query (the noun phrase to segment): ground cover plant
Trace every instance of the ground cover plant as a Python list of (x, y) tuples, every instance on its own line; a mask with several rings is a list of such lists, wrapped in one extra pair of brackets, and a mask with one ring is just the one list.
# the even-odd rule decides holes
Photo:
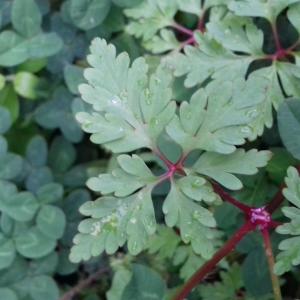
[(300, 0), (0, 0), (0, 300), (97, 300), (101, 299), (116, 300), (277, 300), (300, 299)]

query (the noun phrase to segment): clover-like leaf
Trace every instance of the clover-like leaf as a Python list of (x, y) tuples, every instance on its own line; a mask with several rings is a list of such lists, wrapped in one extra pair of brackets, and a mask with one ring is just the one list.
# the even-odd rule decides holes
[(151, 148), (159, 135), (170, 121), (174, 115), (175, 109), (175, 103), (170, 101), (172, 96), (170, 88), (171, 78), (169, 71), (165, 68), (159, 67), (149, 79), (147, 75), (148, 66), (143, 58), (137, 58), (130, 67), (130, 61), (127, 53), (122, 53), (116, 57), (116, 48), (112, 45), (107, 45), (105, 40), (96, 39), (92, 42), (91, 49), (91, 55), (88, 56), (88, 61), (92, 67), (85, 70), (84, 74), (89, 84), (80, 85), (80, 90), (83, 100), (92, 105), (92, 113), (84, 112), (78, 113), (77, 118), (82, 125), (83, 130), (92, 134), (91, 139), (94, 143), (101, 144), (114, 152), (122, 152), (131, 151), (139, 148), (146, 147)]
[(40, 258), (48, 254), (53, 251), (56, 245), (56, 240), (52, 239), (45, 235), (36, 227), (32, 227), (24, 232), (20, 232), (15, 238), (15, 243), (17, 251), (23, 256), (27, 258)]
[(15, 291), (9, 288), (1, 287), (0, 290), (0, 296), (2, 299), (11, 300), (18, 300), (18, 297)]
[(7, 30), (0, 33), (0, 65), (8, 67), (15, 66), (19, 64), (24, 62), (29, 59), (33, 59), (47, 57), (51, 56), (59, 52), (63, 44), (61, 39), (54, 33), (41, 33), (29, 38), (25, 38), (12, 31)]
[(24, 36), (29, 37), (33, 36), (37, 34), (41, 31), (41, 26), (42, 16), (39, 8), (37, 4), (34, 0), (14, 0), (12, 8), (12, 22), (14, 27), (20, 34)]
[(18, 193), (15, 185), (8, 182), (0, 181), (0, 211), (4, 212), (14, 219), (18, 221), (30, 221), (34, 216), (36, 212), (39, 207), (39, 205), (35, 197), (29, 192), (22, 192)]
[(107, 0), (98, 1), (96, 0), (70, 0), (68, 4), (69, 13), (72, 21), (76, 27), (84, 30), (88, 30), (93, 28), (101, 24), (104, 20), (109, 12), (111, 5), (111, 1)]
[(277, 261), (275, 265), (275, 272), (278, 274), (282, 274), (290, 270), (292, 267), (300, 264), (300, 178), (297, 169), (290, 167), (287, 172), (287, 176), (285, 180), (287, 187), (283, 191), (285, 198), (294, 206), (287, 206), (283, 207), (282, 211), (285, 216), (290, 219), (291, 222), (285, 223), (277, 228), (278, 233), (293, 236), (282, 241), (279, 245), (280, 253), (277, 257)]
[(36, 276), (31, 279), (29, 285), (29, 293), (33, 300), (37, 300), (41, 299), (48, 300), (55, 300), (59, 298), (59, 290), (57, 285), (53, 278), (49, 276), (43, 275), (39, 276)]
[(166, 290), (166, 286), (165, 283), (159, 274), (148, 267), (143, 265), (135, 264), (133, 266), (132, 275), (131, 279), (128, 284), (125, 288), (121, 300), (128, 300), (135, 299), (144, 300), (151, 299), (156, 300), (160, 300), (164, 298)]
[(61, 238), (64, 232), (66, 224), (66, 218), (64, 212), (58, 207), (57, 207), (50, 205), (44, 205), (38, 213), (36, 219), (37, 228), (46, 236), (47, 236), (51, 239), (57, 239)]
[(1, 233), (0, 234), (0, 270), (9, 267), (13, 262), (15, 258), (16, 254), (16, 252), (13, 240), (6, 237)]
[(53, 94), (53, 99), (44, 103), (38, 107), (35, 113), (35, 119), (39, 125), (45, 128), (50, 129), (54, 129), (59, 128), (65, 137), (69, 140), (74, 143), (79, 142), (82, 138), (83, 135), (73, 115), (71, 107), (72, 101), (72, 97), (70, 93), (63, 87), (59, 87)]

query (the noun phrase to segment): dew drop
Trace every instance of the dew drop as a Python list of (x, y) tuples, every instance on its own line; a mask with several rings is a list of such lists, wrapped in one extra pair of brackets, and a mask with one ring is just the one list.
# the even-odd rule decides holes
[(187, 233), (183, 235), (183, 239), (186, 243), (187, 242), (189, 241), (191, 237), (190, 234)]
[(133, 218), (130, 219), (130, 223), (135, 224), (137, 223), (137, 219), (133, 217)]
[(143, 198), (143, 192), (139, 192), (137, 195), (137, 198), (140, 200), (144, 199)]
[(250, 127), (246, 126), (245, 126), (241, 128), (240, 131), (242, 133), (246, 134), (250, 134), (252, 131)]
[(152, 219), (146, 219), (145, 222), (146, 227), (150, 230), (152, 230), (154, 226), (155, 223), (154, 222)]
[(126, 90), (122, 90), (120, 94), (120, 98), (124, 100), (124, 102), (127, 100), (128, 96), (128, 94)]
[(142, 87), (143, 85), (144, 87), (144, 80), (138, 80), (138, 85)]
[(258, 114), (258, 113), (257, 109), (251, 109), (247, 111), (246, 114), (247, 117), (252, 118), (256, 117)]
[(194, 182), (192, 184), (192, 186), (196, 188), (202, 186), (203, 185), (203, 181), (199, 179), (198, 179), (194, 180)]
[(138, 248), (138, 245), (136, 241), (134, 242), (133, 242), (132, 246), (132, 250), (134, 253), (137, 252)]
[(156, 78), (155, 76), (154, 81), (159, 84), (161, 81), (157, 76)]
[(111, 100), (111, 102), (112, 104), (118, 106), (116, 105), (120, 105), (121, 102), (119, 98), (115, 97)]
[(193, 214), (193, 218), (199, 221), (201, 220), (201, 212), (196, 210)]
[(191, 120), (192, 114), (190, 111), (186, 112), (184, 115), (185, 119), (189, 120), (190, 118)]
[(151, 123), (155, 126), (159, 125), (159, 120), (157, 118), (153, 118), (151, 121)]

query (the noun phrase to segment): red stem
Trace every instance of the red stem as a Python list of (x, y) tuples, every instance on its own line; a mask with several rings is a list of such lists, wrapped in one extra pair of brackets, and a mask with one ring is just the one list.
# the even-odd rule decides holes
[(274, 270), (275, 261), (272, 249), (272, 246), (269, 231), (265, 229), (261, 231), (263, 237), (265, 249), (265, 251), (269, 267), (274, 296), (274, 300), (282, 300), (281, 290), (280, 288), (280, 284), (277, 276), (275, 275)]
[(273, 36), (275, 41), (276, 49), (277, 47), (277, 52), (281, 52), (283, 49), (281, 45), (279, 35), (278, 33), (276, 24), (272, 24), (272, 28)]
[(276, 210), (277, 210), (284, 200), (284, 197), (282, 191), (285, 186), (286, 185), (281, 185), (280, 189), (278, 191), (270, 203), (266, 206), (266, 210), (271, 214)]
[(72, 300), (75, 296), (79, 294), (90, 285), (95, 281), (96, 281), (103, 276), (103, 274), (108, 272), (111, 270), (107, 267), (103, 267), (105, 268), (99, 270), (88, 277), (79, 282), (78, 284), (63, 295), (61, 297), (59, 300)]
[(180, 44), (179, 50), (181, 50), (187, 45), (193, 45), (195, 43), (195, 39), (193, 36), (189, 38)]
[(153, 153), (158, 157), (159, 157), (161, 161), (165, 164), (168, 169), (169, 169), (174, 165), (170, 160), (166, 158), (164, 154), (157, 148), (155, 149), (153, 149)]
[(214, 255), (212, 259), (205, 263), (190, 279), (185, 283), (183, 287), (175, 297), (173, 300), (184, 300), (188, 295), (192, 289), (196, 287), (196, 285), (200, 283), (215, 266), (226, 256), (231, 252), (242, 239), (246, 234), (255, 229), (255, 227), (249, 220), (228, 240), (218, 252)]
[(175, 29), (181, 33), (185, 34), (191, 37), (193, 37), (194, 34), (193, 31), (177, 23), (173, 23), (171, 26)]
[(199, 19), (197, 27), (198, 30), (200, 30), (200, 32), (204, 33), (205, 31), (205, 22), (206, 10), (203, 10), (202, 14)]
[(243, 212), (248, 215), (251, 211), (251, 207), (242, 203), (238, 201), (234, 198), (228, 193), (223, 190), (217, 183), (212, 183), (214, 190), (222, 199), (229, 203), (233, 205)]

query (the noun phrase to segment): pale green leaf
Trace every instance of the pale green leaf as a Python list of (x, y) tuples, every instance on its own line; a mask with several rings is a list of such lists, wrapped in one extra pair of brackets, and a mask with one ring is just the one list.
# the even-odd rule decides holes
[(247, 152), (243, 149), (237, 149), (234, 153), (227, 155), (210, 152), (206, 152), (202, 154), (193, 167), (196, 172), (202, 175), (205, 175), (213, 179), (227, 188), (235, 190), (242, 188), (242, 183), (239, 178), (233, 174), (252, 175), (258, 172), (258, 167), (265, 167), (271, 157), (271, 152), (267, 151), (258, 151), (254, 149), (247, 151)]
[(129, 17), (133, 19), (127, 27), (127, 31), (138, 38), (142, 37), (144, 41), (152, 38), (159, 30), (163, 28), (171, 25), (174, 23), (173, 19), (175, 15), (178, 8), (177, 0), (166, 0), (162, 1), (158, 0), (146, 0), (139, 5), (135, 7), (125, 10), (125, 14)]
[(277, 261), (275, 265), (275, 272), (280, 275), (292, 269), (292, 267), (300, 264), (300, 178), (297, 169), (290, 167), (287, 172), (287, 177), (285, 178), (286, 188), (284, 188), (283, 193), (285, 197), (293, 206), (289, 207), (285, 207), (281, 210), (285, 216), (290, 219), (290, 222), (287, 222), (277, 228), (277, 232), (282, 234), (295, 236), (296, 237), (291, 237), (284, 240), (279, 244), (279, 248), (281, 251), (277, 257)]
[(131, 254), (135, 255), (142, 251), (145, 247), (148, 239), (156, 230), (156, 223), (151, 195), (151, 190), (144, 189), (126, 198), (102, 197), (95, 201), (86, 203), (79, 209), (82, 214), (91, 218), (86, 219), (81, 222), (78, 229), (80, 233), (75, 236), (74, 241), (74, 245), (71, 251), (70, 260), (77, 263), (81, 260), (88, 260), (92, 256), (97, 256), (105, 250), (109, 254), (113, 253), (128, 240), (128, 249)]
[(234, 13), (240, 16), (263, 17), (273, 22), (274, 22), (279, 14), (286, 8), (294, 3), (300, 2), (297, 0), (247, 0), (239, 1), (241, 0), (230, 1), (229, 7)]
[(208, 34), (202, 35), (196, 32), (195, 37), (197, 43), (202, 47), (186, 46), (184, 49), (184, 53), (176, 53), (166, 58), (165, 63), (169, 68), (173, 69), (176, 76), (188, 75), (185, 81), (185, 87), (192, 87), (198, 84), (204, 83), (208, 78), (227, 80), (233, 80), (233, 79), (245, 76), (248, 69), (249, 64), (255, 60), (255, 57), (244, 55), (238, 55), (234, 53), (215, 40)]
[(114, 195), (118, 197), (122, 197), (127, 196), (144, 186), (153, 182), (155, 182), (156, 178), (151, 172), (147, 166), (144, 162), (139, 156), (135, 155), (130, 156), (128, 155), (121, 155), (117, 158), (120, 168), (115, 169), (109, 174), (101, 174), (97, 177), (93, 177), (88, 180), (87, 184), (90, 189), (97, 192), (100, 192), (105, 195), (107, 194), (114, 193)]
[(300, 13), (300, 4), (296, 4), (291, 6), (290, 6), (289, 10), (288, 8), (287, 16), (289, 20), (297, 30), (299, 33), (300, 31), (300, 21), (299, 17)]
[(154, 36), (153, 38), (146, 41), (143, 44), (145, 48), (155, 54), (163, 53), (170, 50), (176, 49), (180, 49), (181, 44), (180, 43), (177, 39), (175, 35), (171, 30), (163, 29), (162, 29), (159, 34)]
[(166, 128), (167, 132), (175, 142), (181, 145), (184, 151), (189, 151), (195, 149), (218, 152), (226, 154), (231, 153), (236, 149), (235, 145), (240, 145), (244, 143), (246, 138), (252, 136), (252, 130), (249, 126), (250, 122), (255, 120), (258, 114), (256, 108), (257, 104), (256, 99), (248, 99), (248, 97), (240, 97), (236, 92), (236, 85), (240, 87), (241, 79), (234, 81), (227, 81), (221, 82), (218, 80), (211, 82), (205, 89), (201, 89), (194, 93), (189, 103), (182, 101), (179, 112), (179, 117), (176, 116)]
[(278, 113), (278, 124), (280, 136), (284, 145), (287, 149), (295, 158), (300, 159), (300, 99), (289, 99), (283, 103), (279, 108)]
[(91, 55), (88, 56), (88, 61), (92, 67), (85, 70), (84, 74), (89, 84), (80, 85), (80, 90), (83, 100), (92, 105), (93, 113), (88, 113), (84, 112), (77, 114), (77, 118), (86, 132), (92, 133), (91, 139), (94, 143), (102, 144), (114, 152), (122, 152), (131, 151), (139, 148), (146, 147), (151, 148), (158, 137), (173, 117), (175, 109), (175, 104), (171, 100), (171, 91), (169, 87), (172, 79), (166, 68), (159, 67), (153, 75), (148, 80), (147, 73), (148, 67), (143, 58), (137, 58), (129, 68), (129, 57), (125, 52), (117, 56), (115, 47), (106, 43), (105, 40), (96, 39), (92, 42), (91, 49)]
[(181, 192), (175, 182), (172, 182), (171, 189), (163, 205), (163, 211), (165, 215), (166, 224), (170, 227), (178, 226), (182, 240), (186, 243), (190, 242), (195, 252), (202, 255), (206, 259), (210, 258), (213, 254), (214, 250), (213, 240), (214, 236), (214, 228), (216, 223), (212, 213), (207, 209), (194, 202), (194, 201)]

